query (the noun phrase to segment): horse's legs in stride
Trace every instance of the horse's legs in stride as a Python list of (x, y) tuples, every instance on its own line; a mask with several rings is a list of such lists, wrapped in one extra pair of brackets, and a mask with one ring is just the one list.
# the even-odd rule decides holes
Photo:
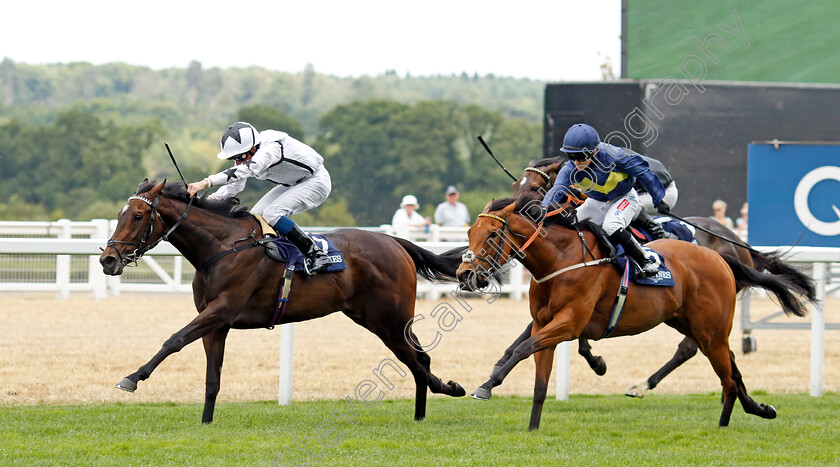
[(678, 367), (696, 355), (698, 348), (694, 340), (689, 337), (685, 337), (679, 345), (677, 350), (672, 359), (647, 379), (628, 389), (625, 395), (632, 397), (643, 398), (645, 390), (654, 389), (660, 381)]
[(536, 371), (532, 411), (529, 426), (529, 430), (534, 430), (539, 427), (542, 409), (547, 393), (547, 388), (549, 379), (551, 372), (555, 349), (554, 347), (550, 347), (537, 352), (534, 355), (536, 367)]
[(776, 418), (777, 414), (775, 409), (772, 405), (768, 405), (763, 403), (757, 403), (748, 395), (740, 373), (735, 363), (734, 355), (730, 350), (730, 358), (733, 376), (738, 392), (738, 398), (742, 406), (746, 413), (759, 416), (763, 418), (770, 419)]
[(698, 342), (700, 348), (709, 360), (715, 372), (720, 379), (723, 391), (723, 406), (719, 424), (722, 427), (728, 426), (734, 404), (738, 391), (733, 376), (728, 343), (724, 340), (723, 342), (707, 343)]
[(473, 398), (484, 400), (490, 400), (492, 388), (500, 385), (516, 364), (538, 351), (550, 347), (554, 347), (560, 342), (575, 338), (568, 318), (573, 312), (561, 309), (545, 327), (534, 332), (532, 336), (524, 341), (516, 347), (511, 356), (505, 364), (496, 368), (490, 378), (471, 394)]
[(212, 423), (216, 398), (220, 388), (220, 378), (224, 355), (225, 343), (229, 329), (225, 328), (213, 332), (207, 335), (202, 338), (206, 356), (206, 388), (205, 403), (202, 418), (202, 423)]
[(505, 351), (503, 355), (496, 363), (491, 373), (491, 375), (504, 365), (511, 357), (515, 349), (523, 342), (531, 336), (533, 324), (534, 324), (532, 320), (526, 327), (525, 329)]
[(219, 315), (222, 310), (219, 306), (214, 307), (209, 306), (188, 324), (165, 341), (162, 347), (149, 362), (142, 366), (135, 372), (121, 380), (115, 387), (132, 393), (136, 390), (138, 382), (147, 379), (158, 365), (168, 356), (179, 351), (185, 346), (221, 327), (221, 319)]
[(592, 370), (599, 376), (603, 376), (607, 370), (607, 365), (604, 359), (600, 356), (593, 355), (591, 351), (592, 348), (587, 339), (580, 338), (578, 339), (579, 347), (578, 352), (587, 362)]

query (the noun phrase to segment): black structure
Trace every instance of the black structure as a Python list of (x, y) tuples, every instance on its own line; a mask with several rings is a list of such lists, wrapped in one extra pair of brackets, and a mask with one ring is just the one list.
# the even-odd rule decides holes
[(610, 82), (548, 84), (545, 95), (544, 150), (546, 157), (559, 155), (564, 133), (574, 123), (585, 122), (595, 127), (603, 139), (612, 144), (628, 146), (635, 151), (662, 161), (676, 180), (680, 194), (675, 214), (702, 216), (712, 214), (711, 205), (716, 198), (728, 202), (728, 215), (734, 219), (747, 195), (747, 145), (754, 141), (840, 141), (840, 85), (820, 85), (657, 80), (621, 80)]

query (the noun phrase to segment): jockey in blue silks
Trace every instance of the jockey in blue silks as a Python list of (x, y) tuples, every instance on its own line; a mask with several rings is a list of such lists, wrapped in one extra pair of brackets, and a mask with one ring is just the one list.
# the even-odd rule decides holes
[(637, 266), (637, 276), (643, 278), (657, 274), (657, 266), (651, 262), (640, 245), (626, 228), (636, 216), (641, 208), (638, 195), (633, 186), (638, 180), (651, 196), (654, 205), (661, 211), (667, 211), (671, 208), (662, 200), (666, 192), (659, 179), (652, 173), (648, 164), (639, 154), (628, 149), (601, 142), (595, 128), (585, 124), (575, 124), (566, 133), (561, 151), (567, 154), (570, 160), (562, 167), (553, 186), (543, 200), (543, 206), (549, 208), (560, 201), (573, 184), (589, 197), (577, 209), (578, 219), (589, 218), (592, 222), (600, 224), (612, 243), (623, 246), (626, 253)]

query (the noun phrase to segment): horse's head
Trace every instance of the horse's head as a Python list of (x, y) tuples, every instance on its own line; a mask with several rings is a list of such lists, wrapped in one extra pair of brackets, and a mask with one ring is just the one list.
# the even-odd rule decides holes
[[(541, 200), (545, 195), (553, 183), (558, 173), (564, 162), (551, 159), (532, 163), (530, 167), (526, 168), (522, 176), (512, 184), (513, 196), (519, 204), (534, 200)], [(548, 163), (548, 161), (556, 161), (552, 163)]]
[(100, 258), (104, 273), (108, 275), (121, 275), (125, 266), (135, 262), (144, 253), (157, 244), (164, 232), (164, 228), (160, 215), (157, 211), (157, 206), (161, 193), (166, 181), (149, 189), (150, 183), (146, 179), (129, 199), (118, 215), (118, 222), (114, 232)]
[(490, 201), (468, 232), (469, 244), (468, 251), (463, 255), (462, 262), (456, 273), (462, 289), (474, 291), (484, 289), (490, 284), (490, 279), (503, 271), (504, 266), (512, 260), (522, 256), (521, 246), (527, 241), (529, 235), (533, 233), (541, 220), (542, 212), (539, 201), (519, 205), (511, 198)]

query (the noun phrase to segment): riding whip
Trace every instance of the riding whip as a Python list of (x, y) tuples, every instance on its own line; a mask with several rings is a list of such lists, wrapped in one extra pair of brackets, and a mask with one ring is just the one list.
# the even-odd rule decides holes
[(496, 162), (514, 182), (518, 179), (512, 175), (495, 156), (487, 144), (486, 144), (481, 135), (480, 134), (477, 138), (486, 150)]
[(678, 216), (669, 211), (666, 213), (660, 213), (673, 218), (690, 225), (695, 228), (739, 247), (746, 249), (751, 252), (756, 253), (761, 253), (748, 245), (732, 240), (721, 235), (704, 228), (692, 222)]
[(174, 165), (178, 173), (185, 185), (185, 187), (188, 187), (188, 184), (183, 176), (171, 150), (167, 142), (164, 142), (165, 146)]

